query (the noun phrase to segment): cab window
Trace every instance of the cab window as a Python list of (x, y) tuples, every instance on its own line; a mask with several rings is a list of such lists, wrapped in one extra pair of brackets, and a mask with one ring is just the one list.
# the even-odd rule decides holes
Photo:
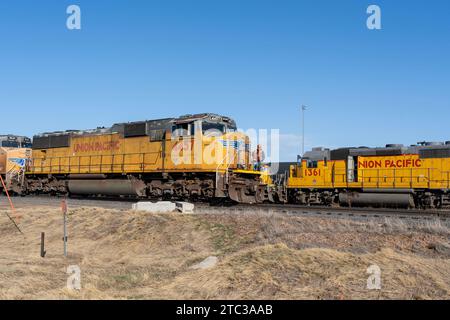
[(177, 124), (172, 127), (172, 135), (173, 137), (192, 136), (194, 135), (194, 127), (193, 123), (179, 123), (181, 124)]
[(207, 122), (203, 122), (202, 125), (202, 133), (205, 134), (222, 134), (225, 132), (225, 128), (224, 124)]
[(297, 177), (297, 166), (291, 166), (290, 168), (291, 172), (291, 176), (293, 177)]
[(318, 168), (318, 161), (308, 160), (307, 161), (307, 168)]
[(17, 148), (19, 147), (19, 143), (15, 141), (3, 141), (2, 144), (3, 147), (8, 147)]

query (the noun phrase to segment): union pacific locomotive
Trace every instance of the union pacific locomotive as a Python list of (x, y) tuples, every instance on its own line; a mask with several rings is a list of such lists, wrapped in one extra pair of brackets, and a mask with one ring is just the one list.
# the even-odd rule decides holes
[(383, 148), (344, 148), (333, 150), (321, 148), (315, 148), (301, 157), (296, 165), (291, 165), (287, 185), (289, 201), (295, 203), (314, 205), (373, 206), (431, 208), (440, 208), (450, 206), (450, 141), (445, 143), (422, 142), (412, 146), (406, 147), (402, 145), (390, 144)]
[(220, 199), (225, 200), (229, 199), (241, 203), (255, 203), (274, 200), (268, 184), (263, 182), (263, 172), (254, 170), (250, 156), (250, 144), (249, 137), (237, 131), (235, 122), (228, 117), (208, 113), (180, 117), (136, 122), (115, 124), (111, 127), (88, 130), (73, 130), (40, 134), (35, 136), (33, 140), (32, 154), (23, 183), (14, 185), (11, 189), (19, 194), (60, 194), (83, 195), (127, 196), (162, 199), (168, 198), (202, 200), (209, 201)]

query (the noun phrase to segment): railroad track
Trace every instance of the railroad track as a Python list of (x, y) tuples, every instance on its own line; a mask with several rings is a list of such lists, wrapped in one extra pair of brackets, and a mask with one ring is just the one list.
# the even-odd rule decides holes
[[(224, 206), (216, 205), (211, 205), (207, 203), (195, 203), (197, 213), (220, 213), (226, 211), (237, 213), (256, 211), (274, 212), (291, 215), (333, 217), (362, 218), (383, 218), (416, 219), (424, 220), (435, 219), (446, 220), (450, 221), (450, 210), (428, 210), (406, 209), (373, 208), (345, 207), (308, 206), (291, 204), (256, 204), (252, 205), (246, 204), (228, 205)], [(121, 209), (131, 209), (131, 203), (143, 200), (124, 198), (86, 198), (69, 198), (68, 201), (70, 206), (78, 207), (83, 206), (96, 206), (110, 209), (114, 208)], [(46, 195), (38, 195), (40, 196), (20, 197), (13, 197), (13, 202), (19, 207), (31, 207), (37, 205), (52, 205), (59, 206), (63, 197), (53, 197)], [(5, 197), (0, 196), (0, 207), (9, 208)]]
[[(427, 220), (431, 220), (436, 219), (450, 221), (450, 210), (428, 210), (406, 209), (374, 208), (359, 208), (355, 207), (351, 208), (345, 207), (306, 206), (302, 205), (284, 204), (261, 204), (255, 205), (239, 204), (235, 206), (227, 207), (231, 210), (245, 212), (261, 210), (282, 213), (291, 215), (314, 216), (319, 216), (361, 218), (389, 218), (404, 219)], [(208, 211), (215, 207), (208, 206)], [(205, 210), (206, 206), (202, 206), (202, 211)]]

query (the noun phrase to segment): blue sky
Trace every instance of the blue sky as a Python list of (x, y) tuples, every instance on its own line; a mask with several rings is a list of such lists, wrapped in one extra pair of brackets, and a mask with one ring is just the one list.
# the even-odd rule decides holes
[[(282, 135), (281, 160), (294, 160), (300, 149), (301, 131), (300, 104), (309, 105), (306, 115), (306, 148), (317, 146), (335, 147), (368, 145), (375, 146), (391, 143), (411, 144), (423, 140), (437, 141), (450, 140), (450, 2), (446, 0), (422, 1), (345, 0), (341, 1), (188, 0), (140, 1), (111, 0), (67, 1), (60, 0), (30, 1), (17, 0), (0, 2), (0, 82), (1, 132), (31, 135), (38, 132), (108, 126), (112, 123), (181, 115), (186, 113), (213, 112), (233, 116), (241, 128), (279, 128)], [(69, 31), (66, 27), (66, 7), (71, 4), (80, 5), (82, 14), (82, 30)], [(372, 31), (366, 28), (366, 10), (369, 4), (378, 4), (382, 11), (382, 30)]]

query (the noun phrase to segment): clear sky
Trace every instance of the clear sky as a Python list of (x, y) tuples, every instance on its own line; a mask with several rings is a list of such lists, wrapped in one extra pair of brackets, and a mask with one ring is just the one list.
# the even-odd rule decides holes
[[(232, 116), (241, 128), (279, 128), (282, 134), (281, 159), (295, 161), (295, 155), (300, 152), (301, 130), (300, 104), (309, 105), (306, 115), (306, 147), (377, 146), (392, 143), (409, 144), (424, 140), (435, 141), (450, 140), (450, 0), (389, 0), (270, 1), (258, 0), (162, 0), (158, 1), (92, 0), (0, 1), (0, 84), (1, 132), (31, 135), (38, 132), (108, 126), (113, 123), (182, 115), (188, 113), (213, 112)], [(378, 4), (382, 11), (382, 30), (368, 30), (366, 26), (366, 10), (369, 4)], [(67, 30), (66, 25), (66, 8), (73, 3), (81, 7), (81, 30)]]

